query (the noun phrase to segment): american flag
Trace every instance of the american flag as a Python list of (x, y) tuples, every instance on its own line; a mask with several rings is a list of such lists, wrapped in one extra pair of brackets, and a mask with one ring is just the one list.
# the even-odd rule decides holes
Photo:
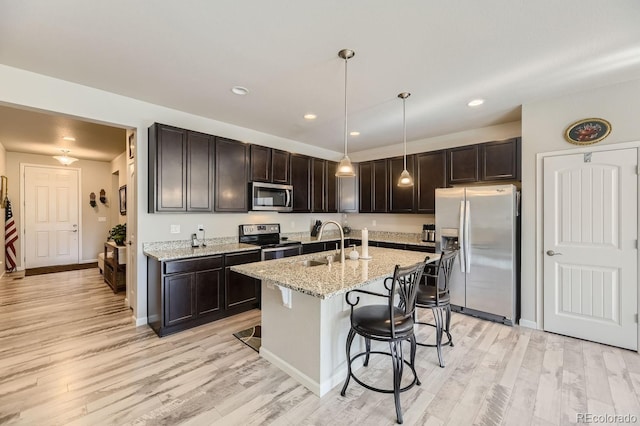
[(6, 261), (6, 272), (12, 272), (16, 270), (16, 253), (15, 244), (18, 239), (18, 234), (14, 220), (10, 201), (7, 198), (6, 203), (5, 226), (5, 239)]

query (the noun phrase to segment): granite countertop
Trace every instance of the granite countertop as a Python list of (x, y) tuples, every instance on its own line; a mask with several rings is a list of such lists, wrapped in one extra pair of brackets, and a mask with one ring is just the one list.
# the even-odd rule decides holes
[[(303, 266), (302, 261), (310, 259), (322, 259), (328, 254), (332, 254), (332, 251), (232, 266), (232, 270), (258, 279), (270, 281), (275, 284), (319, 298), (325, 299), (342, 294), (366, 284), (391, 276), (396, 264), (407, 266), (423, 261), (425, 257), (425, 253), (375, 247), (369, 247), (369, 254), (372, 260), (351, 260), (347, 258), (344, 265), (339, 262), (335, 262), (331, 265)], [(438, 255), (428, 255), (433, 259), (437, 259)]]
[(260, 250), (260, 247), (255, 245), (229, 242), (221, 243), (209, 243), (204, 247), (193, 248), (189, 246), (161, 243), (155, 243), (143, 246), (143, 253), (147, 256), (151, 257), (159, 261), (164, 261), (213, 255), (217, 255), (235, 252), (243, 251)]

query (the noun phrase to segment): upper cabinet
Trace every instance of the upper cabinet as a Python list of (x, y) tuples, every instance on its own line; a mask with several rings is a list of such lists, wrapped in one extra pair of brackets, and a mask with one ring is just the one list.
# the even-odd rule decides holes
[(148, 209), (149, 213), (160, 212), (213, 212), (213, 158), (214, 140), (213, 136), (156, 123), (148, 128), (149, 158), (149, 170)]
[(322, 212), (326, 213), (337, 212), (337, 179), (335, 175), (337, 169), (338, 163), (316, 158), (311, 158), (311, 212)]
[(378, 160), (360, 163), (360, 186), (359, 203), (360, 207), (359, 211), (363, 213), (382, 213), (388, 211), (388, 190), (389, 186), (388, 181), (389, 180), (387, 163), (387, 159)]
[(289, 153), (281, 150), (255, 145), (250, 145), (250, 181), (286, 184), (290, 183), (289, 166)]
[(221, 212), (248, 212), (248, 184), (247, 177), (249, 160), (248, 162), (249, 150), (248, 145), (237, 141), (218, 137), (216, 138), (215, 159), (215, 210)]
[(416, 154), (416, 174), (414, 178), (414, 184), (416, 188), (417, 198), (417, 212), (422, 213), (435, 214), (435, 189), (440, 188), (445, 188), (447, 185), (446, 160), (446, 150), (442, 150)]
[[(415, 211), (415, 180), (414, 186), (408, 187), (399, 187), (398, 182), (401, 174), (404, 169), (404, 157), (396, 157), (388, 160), (389, 178), (389, 212), (396, 213), (411, 213)], [(410, 175), (415, 178), (415, 155), (409, 155), (406, 159), (406, 166)]]
[(447, 153), (448, 184), (453, 184), (470, 183), (477, 182), (479, 178), (478, 167), (478, 154), (479, 152), (478, 145), (472, 145), (449, 149)]
[(509, 140), (490, 142), (481, 145), (480, 155), (481, 175), (481, 179), (485, 181), (502, 180), (520, 180), (521, 176), (521, 138), (514, 138)]
[(290, 163), (291, 183), (293, 187), (293, 212), (310, 212), (311, 208), (310, 197), (311, 193), (310, 189), (311, 177), (311, 158), (303, 155), (295, 154), (291, 154), (290, 159)]
[(447, 150), (448, 184), (456, 184), (505, 180), (519, 180), (521, 167), (521, 138), (515, 138), (507, 140), (491, 142), (454, 148)]

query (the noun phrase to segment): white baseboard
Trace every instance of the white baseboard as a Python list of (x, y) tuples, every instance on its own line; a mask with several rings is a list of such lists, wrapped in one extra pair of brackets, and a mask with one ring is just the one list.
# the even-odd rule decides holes
[(137, 327), (148, 324), (148, 320), (147, 317), (137, 318), (136, 317), (132, 315), (132, 318), (134, 322), (136, 327)]
[(524, 319), (520, 319), (519, 324), (521, 326), (527, 328), (534, 329), (538, 329), (538, 326), (536, 322)]

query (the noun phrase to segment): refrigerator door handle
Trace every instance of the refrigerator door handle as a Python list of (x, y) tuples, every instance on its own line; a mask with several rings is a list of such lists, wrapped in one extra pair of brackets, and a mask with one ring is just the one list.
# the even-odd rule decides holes
[(470, 223), (470, 201), (466, 201), (464, 228), (465, 255), (466, 273), (470, 273), (471, 262), (470, 243), (469, 231)]
[(466, 272), (466, 263), (465, 259), (466, 255), (465, 250), (465, 245), (466, 241), (464, 229), (465, 215), (465, 201), (460, 201), (459, 220), (458, 245), (460, 257), (460, 264), (461, 272), (464, 273)]

